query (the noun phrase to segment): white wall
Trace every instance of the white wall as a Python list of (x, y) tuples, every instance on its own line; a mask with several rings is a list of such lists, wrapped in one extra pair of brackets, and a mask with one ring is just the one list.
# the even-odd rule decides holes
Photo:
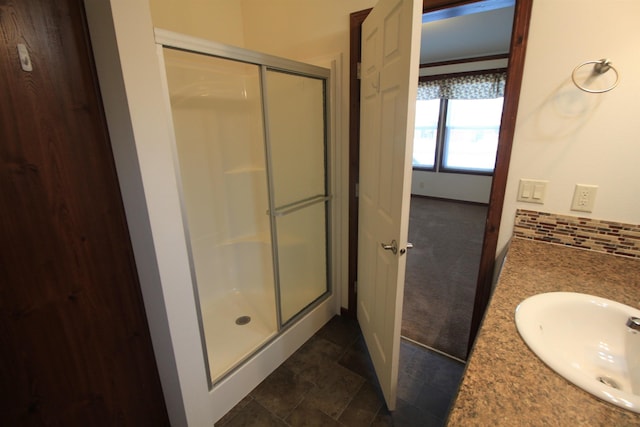
[[(498, 246), (499, 253), (512, 235), (514, 214), (517, 208), (530, 209), (576, 216), (583, 216), (636, 224), (640, 223), (640, 122), (638, 114), (638, 96), (640, 92), (640, 56), (638, 48), (640, 37), (640, 3), (636, 0), (535, 0), (533, 8), (522, 87)], [(619, 86), (606, 94), (589, 94), (576, 89), (571, 80), (571, 71), (579, 64), (588, 60), (597, 60), (605, 57), (611, 59), (621, 75)], [(519, 178), (549, 180), (545, 205), (515, 202)], [(570, 211), (575, 183), (599, 185), (594, 211), (590, 213)], [(609, 79), (610, 74), (600, 78)]]
[(412, 183), (411, 194), (448, 199), (466, 201), (477, 203), (488, 203), (492, 179), (492, 176), (486, 176), (466, 174), (438, 173), (427, 171), (414, 170), (412, 173)]
[(298, 59), (308, 58), (335, 53), (342, 53), (348, 57), (349, 49), (349, 13), (373, 7), (378, 0), (307, 0), (303, 1), (291, 0), (242, 0), (246, 47), (275, 55)]
[(242, 13), (242, 2), (233, 0), (148, 0), (154, 26), (164, 29), (240, 47), (244, 47), (244, 29)]

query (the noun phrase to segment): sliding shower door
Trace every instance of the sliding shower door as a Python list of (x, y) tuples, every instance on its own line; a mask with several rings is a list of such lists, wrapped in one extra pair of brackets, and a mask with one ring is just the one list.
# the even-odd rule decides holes
[(329, 249), (327, 135), (325, 89), (328, 70), (241, 49), (198, 40), (191, 46), (180, 36), (158, 50), (165, 69), (175, 137), (175, 152), (185, 226), (202, 337), (212, 386), (239, 367), (287, 327), (293, 324), (329, 294)]
[(277, 248), (279, 292), (281, 324), (285, 324), (328, 291), (328, 260), (327, 253), (328, 243), (327, 222), (328, 214), (326, 121), (325, 110), (325, 80), (268, 69), (266, 76), (267, 138), (271, 169), (272, 214), (274, 218), (275, 238)]
[(186, 231), (189, 243), (193, 276), (197, 293), (202, 334), (206, 345), (211, 381), (216, 382), (277, 334), (277, 323), (270, 219), (265, 213), (269, 210), (261, 85), (261, 67), (253, 64), (165, 48), (164, 57), (173, 121)]

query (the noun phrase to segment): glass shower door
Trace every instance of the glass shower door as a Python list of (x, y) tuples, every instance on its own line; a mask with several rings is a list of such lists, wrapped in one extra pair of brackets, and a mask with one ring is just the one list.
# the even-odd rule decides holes
[(278, 333), (270, 222), (265, 213), (269, 208), (261, 85), (261, 67), (253, 64), (168, 48), (163, 50), (175, 137), (175, 148), (179, 167), (182, 202), (197, 299), (202, 333), (205, 343), (211, 382), (215, 383), (240, 364)]
[(314, 302), (328, 293), (328, 200), (325, 95), (325, 80), (268, 69), (265, 79), (268, 150), (270, 162), (272, 203), (271, 207), (272, 225), (275, 230), (275, 241), (277, 258), (281, 323), (285, 324)]

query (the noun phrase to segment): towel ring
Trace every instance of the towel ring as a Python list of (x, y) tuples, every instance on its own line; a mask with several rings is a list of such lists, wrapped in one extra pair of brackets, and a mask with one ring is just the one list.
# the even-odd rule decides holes
[[(604, 93), (612, 90), (618, 85), (619, 81), (619, 75), (618, 71), (614, 68), (610, 60), (606, 59), (597, 60), (587, 61), (582, 63), (575, 67), (573, 71), (571, 76), (574, 83), (578, 88), (586, 92), (591, 93)], [(576, 80), (575, 75), (578, 70), (582, 67), (590, 64), (594, 64), (594, 66), (591, 75), (598, 75), (603, 74), (610, 70), (613, 70), (616, 76), (615, 82), (611, 86), (607, 88), (598, 90), (590, 89), (584, 87), (579, 84)]]

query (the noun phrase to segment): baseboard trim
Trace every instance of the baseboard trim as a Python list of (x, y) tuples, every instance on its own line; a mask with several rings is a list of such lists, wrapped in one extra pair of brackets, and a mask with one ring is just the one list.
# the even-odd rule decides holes
[(441, 201), (454, 202), (462, 204), (474, 205), (487, 207), (490, 205), (487, 203), (477, 202), (471, 201), (461, 200), (446, 198), (431, 196), (416, 194), (411, 194), (411, 198), (412, 197), (435, 200)]

